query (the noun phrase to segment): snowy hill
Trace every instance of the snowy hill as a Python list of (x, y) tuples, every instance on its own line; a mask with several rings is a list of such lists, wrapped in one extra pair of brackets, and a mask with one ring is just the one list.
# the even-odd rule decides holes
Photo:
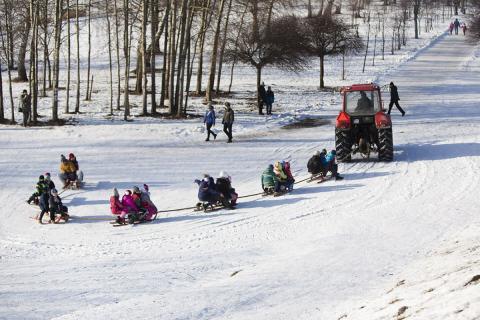
[[(233, 144), (226, 144), (225, 135), (210, 144), (203, 143), (203, 129), (199, 120), (167, 121), (156, 120), (128, 123), (87, 122), (79, 126), (23, 129), (1, 126), (0, 189), (0, 264), (3, 276), (0, 286), (0, 319), (387, 319), (406, 317), (410, 319), (479, 319), (480, 313), (475, 276), (479, 274), (478, 228), (479, 224), (480, 112), (478, 106), (480, 78), (479, 49), (467, 44), (463, 37), (444, 35), (394, 72), (378, 79), (382, 84), (392, 80), (397, 84), (407, 115), (402, 117), (394, 110), (395, 161), (388, 163), (360, 161), (339, 165), (345, 181), (320, 184), (299, 183), (292, 194), (276, 198), (256, 196), (242, 199), (237, 210), (197, 213), (191, 211), (161, 212), (165, 210), (192, 206), (196, 201), (196, 186), (192, 181), (206, 171), (214, 175), (225, 169), (233, 178), (233, 184), (241, 196), (258, 192), (261, 170), (277, 159), (289, 159), (299, 180), (306, 177), (306, 161), (317, 149), (334, 147), (333, 125), (293, 130), (279, 129), (285, 117), (305, 117), (315, 112), (330, 121), (334, 119), (338, 105), (315, 108), (302, 107), (268, 120), (261, 120), (250, 114), (240, 112)], [(29, 218), (38, 210), (23, 203), (33, 190), (35, 177), (46, 171), (55, 173), (62, 153), (75, 152), (86, 175), (86, 188), (78, 191), (66, 191), (62, 195), (74, 218), (66, 225), (39, 225)], [(153, 200), (161, 211), (155, 223), (115, 228), (109, 224), (108, 199), (114, 186), (122, 190), (145, 183), (150, 184)]]

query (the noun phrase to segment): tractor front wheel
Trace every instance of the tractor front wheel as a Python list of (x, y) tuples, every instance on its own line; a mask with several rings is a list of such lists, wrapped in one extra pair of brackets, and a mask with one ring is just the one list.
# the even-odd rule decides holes
[(340, 130), (336, 129), (335, 136), (336, 153), (336, 157), (338, 162), (348, 162), (351, 160), (352, 144), (350, 137), (350, 132), (347, 130)]
[(393, 140), (392, 129), (390, 128), (388, 129), (382, 129), (378, 130), (378, 141), (379, 139), (378, 148), (378, 159), (381, 161), (385, 161), (389, 162), (393, 160)]

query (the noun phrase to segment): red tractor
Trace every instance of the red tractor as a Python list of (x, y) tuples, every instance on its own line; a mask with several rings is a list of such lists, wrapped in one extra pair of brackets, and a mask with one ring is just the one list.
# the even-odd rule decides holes
[(356, 84), (351, 86), (343, 87), (341, 93), (343, 96), (343, 103), (342, 110), (337, 117), (335, 133), (336, 141), (336, 155), (339, 162), (349, 162), (354, 154), (359, 153), (365, 158), (369, 158), (371, 152), (377, 152), (379, 161), (393, 161), (393, 147), (392, 124), (390, 115), (385, 113), (381, 98), (380, 87), (375, 84)]

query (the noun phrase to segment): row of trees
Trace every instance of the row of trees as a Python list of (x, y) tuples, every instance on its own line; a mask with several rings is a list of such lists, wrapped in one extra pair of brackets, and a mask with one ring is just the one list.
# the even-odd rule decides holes
[[(235, 66), (239, 63), (250, 65), (257, 70), (256, 87), (260, 85), (263, 67), (273, 66), (298, 72), (307, 66), (314, 56), (320, 61), (320, 88), (324, 87), (324, 60), (330, 55), (358, 53), (365, 47), (365, 61), (372, 31), (376, 50), (377, 34), (382, 45), (382, 57), (384, 56), (386, 39), (385, 24), (392, 29), (392, 54), (396, 46), (405, 45), (405, 29), (408, 21), (413, 15), (416, 28), (420, 18), (430, 8), (465, 3), (457, 0), (387, 0), (376, 2), (361, 0), (323, 0), (314, 7), (309, 0), (303, 17), (299, 1), (275, 0), (18, 0), (0, 0), (0, 68), (7, 69), (10, 103), (12, 108), (11, 121), (15, 120), (11, 83), (28, 81), (32, 96), (33, 122), (37, 121), (39, 98), (46, 96), (51, 89), (52, 120), (57, 122), (61, 100), (65, 113), (80, 112), (82, 95), (84, 100), (92, 100), (93, 76), (91, 72), (92, 20), (98, 28), (100, 20), (105, 25), (109, 67), (110, 114), (122, 108), (125, 121), (130, 114), (130, 94), (142, 95), (142, 110), (144, 115), (158, 113), (159, 108), (167, 108), (170, 116), (184, 116), (192, 92), (210, 102), (219, 94), (225, 63), (229, 65), (230, 77), (227, 92), (231, 90)], [(339, 19), (343, 2), (352, 10), (351, 21)], [(2, 75), (0, 72), (0, 120), (5, 119)], [(361, 22), (369, 25), (365, 41), (360, 37), (358, 27)], [(64, 101), (59, 99), (61, 78), (64, 82), (66, 94)], [(74, 106), (70, 105), (71, 88), (75, 89)], [(130, 77), (135, 77), (135, 85), (131, 88)], [(81, 36), (86, 34), (87, 40), (80, 41)], [(86, 74), (81, 64), (86, 64)], [(87, 52), (86, 59), (80, 53)], [(160, 62), (155, 58), (160, 55)]]

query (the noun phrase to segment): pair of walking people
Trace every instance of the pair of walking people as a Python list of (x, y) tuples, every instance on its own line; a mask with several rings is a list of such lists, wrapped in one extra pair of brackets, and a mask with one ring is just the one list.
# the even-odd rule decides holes
[[(229, 102), (225, 102), (225, 109), (222, 121), (223, 126), (223, 130), (228, 138), (227, 143), (231, 143), (233, 139), (233, 135), (232, 128), (234, 120), (234, 112)], [(204, 124), (206, 125), (207, 133), (207, 137), (205, 141), (210, 141), (210, 135), (213, 135), (214, 140), (216, 139), (217, 135), (212, 129), (213, 126), (215, 126), (216, 114), (215, 116), (214, 106), (210, 105), (204, 116)]]

